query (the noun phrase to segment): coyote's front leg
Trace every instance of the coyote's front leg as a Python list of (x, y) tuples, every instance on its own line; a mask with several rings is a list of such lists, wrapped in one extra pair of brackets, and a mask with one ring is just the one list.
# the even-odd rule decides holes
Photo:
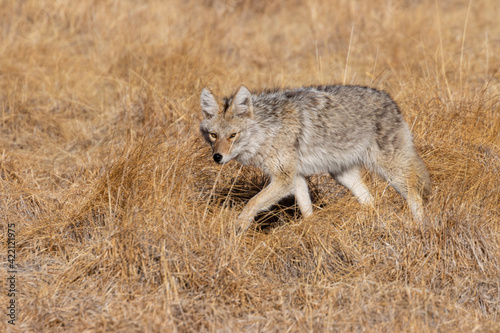
[(241, 233), (247, 230), (257, 213), (268, 208), (279, 201), (282, 198), (293, 193), (294, 187), (295, 177), (291, 177), (287, 175), (281, 175), (273, 179), (269, 185), (251, 199), (240, 214), (236, 223), (236, 229), (237, 233)]

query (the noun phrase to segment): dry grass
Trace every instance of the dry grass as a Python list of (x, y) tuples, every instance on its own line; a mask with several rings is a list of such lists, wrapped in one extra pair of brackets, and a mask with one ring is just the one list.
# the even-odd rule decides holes
[[(6, 323), (5, 307), (9, 300), (4, 289), (0, 295), (3, 312), (0, 328), (30, 332), (287, 331), (500, 331), (500, 47), (499, 7), (491, 0), (461, 1), (334, 1), (159, 1), (0, 1), (0, 239), (6, 244), (6, 223), (16, 223), (18, 310), (16, 328)], [(322, 175), (310, 178), (316, 211), (312, 219), (302, 220), (290, 201), (261, 218), (239, 241), (232, 233), (235, 218), (245, 203), (266, 181), (260, 171), (230, 163), (222, 168), (214, 164), (198, 132), (200, 90), (206, 85), (223, 94), (231, 93), (241, 82), (252, 88), (344, 82), (371, 86), (388, 91), (400, 105), (414, 133), (415, 144), (429, 168), (433, 182), (433, 194), (427, 208), (431, 219), (426, 227), (414, 224), (402, 199), (377, 178), (368, 180), (377, 200), (376, 210), (362, 208), (346, 190)], [(6, 274), (7, 250), (1, 250), (1, 271)]]

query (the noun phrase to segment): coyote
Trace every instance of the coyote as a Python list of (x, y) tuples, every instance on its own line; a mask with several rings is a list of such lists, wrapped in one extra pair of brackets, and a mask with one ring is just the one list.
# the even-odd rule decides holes
[(305, 217), (312, 215), (312, 205), (305, 177), (313, 174), (328, 173), (337, 181), (348, 188), (361, 204), (372, 204), (374, 199), (363, 182), (359, 168), (363, 167), (381, 176), (406, 199), (415, 219), (423, 220), (423, 200), (430, 194), (431, 184), (425, 165), (413, 146), (411, 133), (398, 107), (388, 94), (368, 87), (334, 85), (271, 90), (253, 93), (241, 85), (235, 94), (222, 100), (220, 104), (209, 88), (204, 88), (201, 94), (201, 107), (203, 118), (200, 127), (201, 134), (211, 146), (215, 162), (222, 164), (233, 159), (245, 165), (251, 165), (262, 169), (271, 179), (270, 184), (250, 200), (238, 217), (237, 230), (241, 233), (248, 228), (257, 213), (268, 208), (286, 196), (294, 194), (301, 213)]

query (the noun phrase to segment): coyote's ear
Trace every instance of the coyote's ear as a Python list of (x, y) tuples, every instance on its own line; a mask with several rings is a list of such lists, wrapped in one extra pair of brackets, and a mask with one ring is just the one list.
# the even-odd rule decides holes
[(200, 98), (202, 112), (204, 119), (209, 119), (216, 115), (219, 111), (219, 107), (215, 98), (211, 91), (207, 88), (205, 87), (202, 91)]
[(253, 118), (253, 106), (251, 96), (252, 98), (250, 91), (244, 86), (240, 86), (233, 100), (232, 105), (232, 112), (234, 116), (245, 117)]

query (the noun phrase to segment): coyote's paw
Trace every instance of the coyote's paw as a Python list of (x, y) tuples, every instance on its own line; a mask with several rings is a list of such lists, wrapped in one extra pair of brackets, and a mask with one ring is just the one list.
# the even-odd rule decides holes
[(243, 234), (249, 227), (253, 219), (254, 218), (251, 218), (240, 215), (237, 220), (235, 224), (235, 230), (237, 235)]

